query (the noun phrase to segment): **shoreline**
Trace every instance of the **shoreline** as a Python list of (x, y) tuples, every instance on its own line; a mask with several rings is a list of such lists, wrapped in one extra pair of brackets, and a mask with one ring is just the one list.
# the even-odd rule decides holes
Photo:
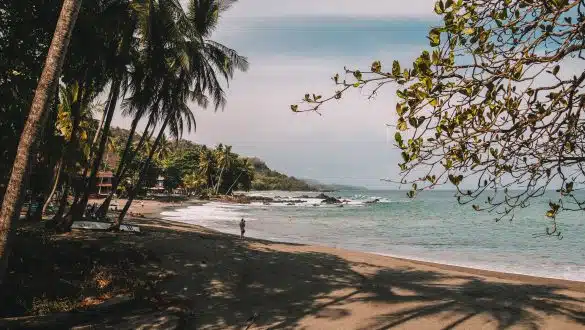
[[(533, 329), (585, 329), (585, 282), (556, 279), (461, 267), (312, 244), (292, 243), (249, 237), (241, 241), (237, 235), (221, 232), (204, 226), (159, 218), (140, 219), (140, 224), (149, 227), (149, 221), (155, 222), (157, 227), (205, 236), (209, 242), (206, 247), (211, 258), (205, 267), (218, 267), (237, 277), (226, 283), (216, 282), (215, 293), (205, 303), (222, 306), (222, 295), (235, 298), (235, 304), (222, 307), (230, 314), (244, 309), (246, 317), (255, 313), (263, 314), (268, 310), (278, 310), (278, 318), (269, 317), (253, 329), (295, 328), (318, 329), (500, 329), (504, 328)], [(242, 327), (229, 322), (203, 328), (216, 329), (237, 329)], [(219, 255), (214, 252), (218, 248), (227, 248), (227, 253)], [(237, 253), (243, 248), (245, 253)]]
[[(487, 276), (501, 278), (513, 278), (519, 281), (528, 280), (537, 283), (542, 283), (548, 281), (570, 284), (573, 288), (574, 284), (581, 288), (578, 290), (585, 292), (585, 281), (574, 280), (557, 277), (540, 276), (517, 272), (509, 272), (457, 264), (421, 259), (415, 257), (398, 255), (390, 253), (369, 251), (335, 247), (317, 243), (297, 243), (293, 241), (289, 241), (276, 239), (269, 239), (253, 237), (247, 237), (250, 239), (264, 241), (281, 244), (297, 244), (322, 248), (329, 248), (354, 253), (362, 253), (394, 259), (423, 265), (432, 266), (440, 269), (449, 270), (456, 270), (462, 272), (483, 276)], [(167, 205), (151, 211), (147, 216), (162, 219), (162, 220), (183, 225), (191, 225), (221, 234), (233, 236), (236, 240), (239, 235), (222, 231), (199, 224), (167, 219), (162, 213), (171, 210), (178, 210), (187, 207), (204, 205), (213, 201), (209, 201), (196, 200), (187, 202), (184, 205)]]
[[(20, 228), (15, 251), (28, 262), (12, 259), (11, 285), (13, 300), (7, 301), (9, 314), (17, 318), (4, 320), (24, 327), (25, 322), (39, 321), (36, 328), (71, 328), (75, 325), (99, 328), (136, 328), (174, 319), (188, 328), (207, 329), (451, 329), (585, 329), (585, 283), (479, 270), (400, 258), (339, 248), (254, 238), (240, 239), (238, 235), (225, 233), (196, 224), (162, 219), (160, 212), (194, 203), (171, 204), (154, 201), (137, 201), (136, 206), (142, 213), (127, 220), (141, 227), (141, 233), (78, 230), (41, 239), (45, 233), (41, 224)], [(84, 308), (112, 300), (121, 295), (131, 299), (124, 309), (114, 306), (107, 314), (83, 313)], [(48, 311), (69, 313), (44, 316)], [(127, 319), (135, 320), (134, 326), (124, 325)]]
[[(585, 281), (577, 281), (551, 277), (546, 277), (515, 273), (497, 271), (486, 269), (476, 268), (416, 259), (375, 252), (354, 250), (344, 248), (340, 248), (317, 244), (296, 243), (253, 237), (246, 237), (245, 241), (273, 244), (281, 244), (283, 245), (292, 244), (308, 248), (314, 248), (320, 250), (332, 250), (343, 253), (350, 254), (360, 254), (369, 255), (373, 257), (379, 257), (411, 264), (434, 268), (447, 271), (452, 271), (474, 275), (495, 278), (503, 280), (509, 280), (537, 284), (558, 285), (576, 291), (585, 293)], [(158, 219), (148, 217), (144, 220), (152, 219), (157, 220), (161, 220), (183, 226), (192, 226), (201, 230), (221, 235), (226, 235), (235, 240), (239, 240), (239, 236), (235, 234), (224, 232), (201, 225), (166, 219), (159, 215)]]

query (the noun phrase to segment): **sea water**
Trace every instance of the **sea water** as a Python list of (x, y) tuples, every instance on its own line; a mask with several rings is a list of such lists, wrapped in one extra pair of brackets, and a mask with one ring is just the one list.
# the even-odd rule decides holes
[[(583, 212), (562, 212), (557, 219), (558, 228), (562, 233), (562, 238), (544, 235), (551, 222), (545, 215), (549, 200), (559, 199), (553, 191), (528, 207), (517, 211), (513, 220), (495, 221), (496, 214), (474, 211), (470, 205), (464, 206), (458, 204), (452, 191), (425, 191), (415, 199), (409, 199), (403, 191), (341, 191), (327, 194), (350, 201), (342, 207), (335, 205), (323, 205), (315, 192), (254, 192), (250, 194), (274, 198), (285, 203), (254, 203), (246, 205), (211, 202), (202, 206), (192, 206), (162, 213), (165, 219), (201, 225), (223, 232), (239, 234), (239, 219), (246, 218), (246, 236), (279, 241), (321, 245), (425, 261), (482, 269), (537, 276), (581, 281), (585, 281), (585, 220)], [(286, 205), (293, 200), (303, 200), (295, 205)], [(377, 199), (378, 203), (365, 203)]]

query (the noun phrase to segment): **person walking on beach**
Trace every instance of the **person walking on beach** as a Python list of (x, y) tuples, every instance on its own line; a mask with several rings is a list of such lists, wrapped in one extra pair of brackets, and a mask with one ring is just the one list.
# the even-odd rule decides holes
[(241, 234), (241, 239), (245, 238), (244, 237), (245, 231), (245, 222), (244, 218), (242, 218), (239, 225), (240, 226)]

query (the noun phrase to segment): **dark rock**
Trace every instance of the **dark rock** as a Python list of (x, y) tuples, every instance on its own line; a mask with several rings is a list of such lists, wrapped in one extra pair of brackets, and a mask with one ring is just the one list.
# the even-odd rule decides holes
[(338, 199), (337, 198), (328, 196), (324, 194), (321, 194), (317, 196), (317, 198), (322, 199), (323, 199), (322, 204), (341, 204), (342, 202)]

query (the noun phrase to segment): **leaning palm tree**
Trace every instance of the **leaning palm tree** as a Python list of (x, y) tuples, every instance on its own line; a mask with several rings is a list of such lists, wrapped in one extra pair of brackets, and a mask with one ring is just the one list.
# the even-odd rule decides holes
[(8, 261), (12, 223), (18, 216), (20, 212), (23, 179), (29, 165), (29, 157), (33, 148), (41, 122), (41, 120), (56, 89), (66, 53), (72, 33), (81, 5), (82, 0), (64, 0), (60, 14), (46, 60), (21, 137), (17, 149), (17, 155), (14, 161), (10, 178), (4, 194), (0, 215), (0, 285), (2, 285)]
[(140, 187), (141, 182), (150, 165), (153, 155), (164, 133), (168, 129), (171, 136), (179, 137), (185, 127), (189, 130), (195, 121), (187, 104), (190, 100), (205, 108), (210, 98), (216, 110), (225, 105), (225, 94), (222, 81), (231, 79), (236, 70), (246, 71), (248, 66), (247, 60), (231, 49), (208, 39), (216, 26), (221, 12), (227, 9), (232, 1), (222, 2), (215, 0), (190, 0), (187, 15), (176, 15), (176, 7), (168, 4), (149, 2), (156, 5), (149, 10), (158, 10), (159, 14), (151, 23), (164, 22), (156, 40), (148, 45), (146, 58), (149, 62), (145, 76), (156, 88), (151, 100), (153, 111), (160, 114), (161, 122), (158, 136), (154, 143), (154, 147), (141, 170), (138, 181), (132, 189), (127, 202), (114, 227), (119, 227)]

